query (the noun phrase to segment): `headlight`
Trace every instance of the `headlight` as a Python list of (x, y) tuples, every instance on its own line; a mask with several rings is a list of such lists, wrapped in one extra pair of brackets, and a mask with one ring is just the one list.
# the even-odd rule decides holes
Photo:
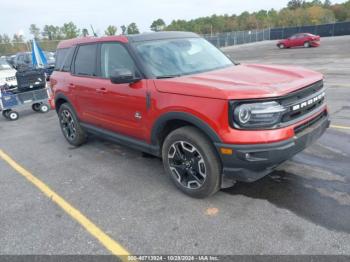
[(271, 128), (280, 122), (282, 114), (286, 111), (286, 108), (274, 101), (269, 102), (255, 103), (235, 104), (233, 111), (233, 120), (235, 127), (242, 128)]

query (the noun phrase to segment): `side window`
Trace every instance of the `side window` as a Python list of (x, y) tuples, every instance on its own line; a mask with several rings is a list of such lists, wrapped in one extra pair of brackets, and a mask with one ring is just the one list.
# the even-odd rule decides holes
[(136, 68), (133, 60), (130, 55), (126, 49), (122, 44), (116, 43), (103, 43), (101, 46), (101, 57), (100, 61), (101, 71), (101, 76), (105, 78), (109, 78), (112, 71), (116, 69), (121, 69), (125, 68), (131, 70), (135, 75)]
[(71, 68), (72, 59), (74, 54), (75, 48), (76, 47), (70, 47), (65, 56), (65, 58), (63, 62), (63, 66), (61, 71), (68, 72), (70, 72)]
[(72, 48), (67, 48), (59, 49), (56, 51), (55, 58), (55, 69), (56, 71), (60, 71), (69, 72), (71, 67), (71, 64), (75, 48), (76, 47), (70, 47)]
[(92, 76), (96, 75), (95, 71), (96, 57), (96, 49), (97, 45), (95, 44), (88, 44), (90, 45), (85, 45), (79, 46), (75, 60), (74, 67), (74, 73), (78, 75)]
[(31, 60), (31, 54), (25, 54), (24, 57), (24, 62), (27, 63), (31, 63), (32, 61), (31, 62), (32, 58)]
[(60, 71), (63, 65), (63, 62), (68, 50), (67, 48), (63, 49), (58, 49), (56, 52), (55, 69), (55, 70)]

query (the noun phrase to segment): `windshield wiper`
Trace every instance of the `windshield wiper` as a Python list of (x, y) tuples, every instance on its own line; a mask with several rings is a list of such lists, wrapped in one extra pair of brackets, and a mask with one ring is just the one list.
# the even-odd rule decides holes
[(179, 77), (182, 75), (165, 75), (161, 76), (157, 76), (156, 78), (158, 79), (162, 79), (171, 78)]

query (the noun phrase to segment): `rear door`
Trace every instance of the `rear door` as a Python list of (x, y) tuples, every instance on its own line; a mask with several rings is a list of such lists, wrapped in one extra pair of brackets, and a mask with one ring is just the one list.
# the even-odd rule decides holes
[(67, 84), (71, 94), (76, 102), (75, 103), (80, 113), (80, 120), (95, 125), (99, 126), (100, 124), (98, 109), (102, 101), (98, 99), (97, 93), (97, 89), (99, 84), (99, 79), (96, 72), (97, 44), (87, 44), (78, 46), (72, 68), (72, 76), (67, 80), (69, 80)]

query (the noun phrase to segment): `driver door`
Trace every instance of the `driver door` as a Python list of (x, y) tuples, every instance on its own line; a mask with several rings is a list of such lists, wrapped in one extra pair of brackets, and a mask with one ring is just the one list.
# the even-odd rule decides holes
[(123, 44), (116, 42), (107, 42), (99, 44), (98, 69), (100, 78), (98, 86), (96, 86), (96, 95), (101, 102), (96, 109), (98, 113), (100, 124), (102, 128), (139, 139), (145, 140), (145, 129), (147, 121), (146, 90), (147, 92), (147, 80), (143, 79), (135, 83), (129, 84), (125, 83), (121, 84), (115, 84), (110, 81), (110, 75), (113, 70), (118, 69), (130, 69), (136, 76), (138, 72), (134, 61), (126, 48)]

